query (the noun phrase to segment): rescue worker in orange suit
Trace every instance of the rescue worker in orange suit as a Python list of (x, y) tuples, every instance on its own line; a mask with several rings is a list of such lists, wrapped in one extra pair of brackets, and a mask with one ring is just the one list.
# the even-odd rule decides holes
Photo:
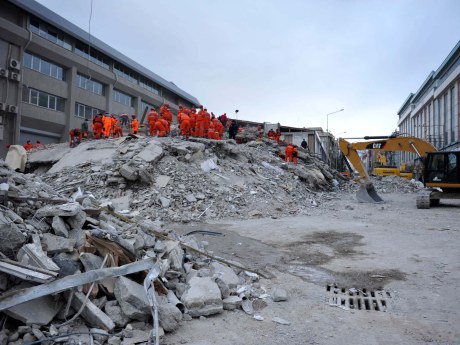
[(213, 121), (214, 128), (217, 134), (217, 137), (214, 139), (221, 140), (222, 140), (223, 136), (224, 126), (221, 121), (217, 118), (214, 118)]
[(165, 137), (167, 133), (169, 124), (168, 123), (166, 120), (161, 117), (160, 117), (156, 123), (155, 124), (156, 128), (158, 132), (158, 137)]
[(78, 128), (74, 128), (69, 131), (70, 139), (70, 147), (72, 147), (76, 146), (81, 143), (82, 139), (82, 133), (80, 129)]
[[(211, 116), (205, 107), (204, 110), (202, 114), (202, 118), (203, 136), (206, 137), (207, 135), (207, 133), (209, 129), (211, 120)], [(213, 137), (213, 134), (212, 135)], [(209, 136), (208, 137), (209, 139)]]
[(206, 132), (206, 137), (209, 139), (216, 139), (214, 124), (212, 121), (210, 121), (208, 127), (207, 131)]
[(199, 106), (200, 109), (196, 115), (195, 130), (195, 136), (199, 137), (203, 137), (204, 135), (204, 124), (202, 123), (203, 121), (203, 114), (204, 110), (202, 105)]
[(139, 123), (137, 119), (136, 115), (132, 115), (131, 128), (131, 133), (133, 134), (137, 134), (138, 132), (139, 127)]
[(33, 144), (31, 144), (30, 140), (27, 140), (27, 141), (23, 146), (26, 151), (28, 151), (32, 149), (33, 148)]
[(121, 125), (117, 121), (114, 126), (113, 128), (113, 132), (112, 134), (113, 138), (123, 137), (123, 134)]
[(94, 138), (99, 139), (100, 139), (103, 131), (103, 123), (102, 114), (97, 114), (93, 119), (93, 134)]
[(182, 115), (186, 113), (186, 110), (182, 107), (184, 106), (179, 105), (179, 111), (178, 109), (177, 119), (179, 126), (180, 127)]
[(154, 136), (156, 136), (157, 132), (155, 124), (158, 120), (158, 114), (154, 108), (152, 107), (148, 115), (147, 116), (147, 120), (149, 127), (149, 135), (153, 137)]
[(41, 142), (38, 140), (36, 140), (36, 142), (34, 146), (34, 148), (38, 148), (43, 147), (43, 143), (42, 145)]
[(293, 145), (292, 160), (295, 163), (293, 164), (298, 164), (298, 147), (297, 145)]
[(103, 128), (104, 138), (109, 138), (110, 136), (112, 125), (112, 120), (108, 113), (105, 113), (103, 117)]
[(274, 129), (270, 129), (267, 135), (269, 139), (275, 140), (275, 132), (272, 130)]
[(192, 106), (190, 110), (189, 109), (190, 125), (190, 135), (192, 136), (196, 136), (196, 130), (195, 132), (196, 124), (196, 116), (197, 116), (195, 107)]
[(280, 140), (281, 134), (279, 129), (277, 129), (275, 135), (275, 139), (278, 144), (280, 143)]
[(162, 118), (168, 122), (168, 132), (169, 130), (170, 125), (172, 122), (172, 114), (170, 110), (170, 105), (167, 103), (160, 107), (160, 114), (161, 118)]
[(180, 127), (181, 131), (181, 135), (185, 137), (187, 140), (190, 135), (191, 123), (190, 117), (185, 113), (182, 113), (181, 116)]
[(294, 148), (292, 144), (288, 144), (285, 149), (285, 161), (288, 162), (292, 162), (292, 156)]

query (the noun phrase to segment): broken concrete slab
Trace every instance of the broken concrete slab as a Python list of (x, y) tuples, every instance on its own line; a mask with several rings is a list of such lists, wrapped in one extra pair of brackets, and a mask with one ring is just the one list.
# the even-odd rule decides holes
[(168, 198), (161, 196), (159, 197), (159, 201), (162, 207), (165, 208), (169, 207), (171, 203), (171, 200)]
[(14, 171), (19, 170), (17, 171), (24, 172), (25, 170), (25, 166), (27, 162), (27, 152), (22, 145), (11, 145), (8, 150), (5, 160), (5, 162), (9, 168), (13, 170)]
[(239, 278), (236, 274), (233, 269), (220, 263), (216, 262), (212, 262), (210, 266), (211, 270), (213, 274), (218, 276), (219, 278), (225, 282), (230, 289), (235, 288), (236, 288), (239, 283)]
[(167, 332), (171, 332), (179, 328), (182, 318), (182, 314), (180, 310), (174, 305), (170, 303), (160, 303), (158, 307), (160, 326)]
[(187, 194), (185, 197), (185, 198), (189, 203), (193, 203), (197, 201), (197, 200), (193, 194)]
[(68, 238), (69, 234), (68, 235), (68, 230), (66, 224), (62, 218), (58, 216), (54, 216), (53, 218), (52, 225), (54, 232), (57, 236)]
[(85, 271), (88, 271), (98, 269), (102, 266), (103, 258), (97, 255), (90, 253), (81, 253), (80, 256), (80, 260), (83, 265), (85, 269)]
[(130, 197), (128, 196), (122, 196), (122, 197), (111, 199), (111, 203), (115, 211), (119, 211), (128, 210), (130, 207)]
[(21, 231), (19, 227), (16, 224), (13, 223), (9, 224), (0, 224), (0, 239), (1, 237), (0, 245), (0, 252), (10, 257), (14, 256), (21, 247), (26, 242), (27, 238)]
[(65, 217), (75, 216), (78, 213), (82, 211), (80, 204), (76, 202), (64, 204), (58, 205), (48, 205), (41, 208), (36, 211), (35, 217), (39, 218), (46, 217), (52, 217), (56, 216)]
[(192, 317), (207, 316), (223, 312), (223, 304), (220, 290), (216, 283), (209, 277), (192, 277), (188, 283), (186, 290), (181, 297), (181, 300), (187, 309)]
[(28, 265), (52, 271), (56, 271), (56, 272), (60, 271), (60, 267), (54, 263), (52, 259), (51, 260), (43, 250), (41, 246), (36, 243), (31, 243), (23, 246), (19, 251), (17, 255), (18, 260), (22, 263)]
[(153, 164), (157, 162), (162, 158), (164, 154), (163, 152), (163, 148), (155, 143), (155, 142), (151, 141), (144, 149), (135, 156), (135, 158), (139, 158), (151, 164)]
[(7, 315), (28, 325), (36, 324), (37, 325), (45, 325), (49, 324), (59, 311), (62, 305), (62, 303), (54, 301), (52, 297), (48, 296), (45, 296), (31, 301), (20, 304), (10, 308), (4, 311)]
[(119, 172), (124, 178), (130, 181), (136, 181), (138, 178), (139, 177), (137, 169), (127, 164), (125, 164), (120, 168)]
[(43, 249), (50, 254), (55, 254), (65, 252), (72, 252), (75, 246), (76, 240), (72, 239), (68, 239), (58, 236), (57, 236), (48, 233), (43, 235), (42, 241)]
[(274, 302), (287, 301), (288, 299), (288, 294), (286, 290), (284, 288), (280, 287), (275, 287), (272, 292), (272, 297)]
[(107, 331), (112, 331), (115, 327), (114, 322), (101, 310), (89, 300), (86, 300), (86, 296), (80, 292), (76, 292), (72, 300), (71, 304), (74, 309), (79, 311), (85, 301), (87, 301), (81, 315), (91, 326), (101, 328)]
[(155, 186), (158, 188), (163, 188), (167, 185), (171, 178), (172, 177), (164, 175), (160, 175), (156, 178), (155, 182)]
[(68, 224), (69, 224), (72, 229), (81, 229), (83, 226), (86, 220), (87, 214), (86, 216), (86, 212), (81, 209), (81, 210), (78, 211), (76, 215), (69, 217), (68, 216), (66, 220)]
[(224, 299), (223, 300), (223, 309), (226, 310), (234, 310), (242, 307), (242, 299), (238, 296), (230, 296)]
[(117, 301), (110, 301), (108, 302), (107, 302), (104, 308), (105, 312), (112, 320), (115, 323), (116, 327), (125, 327), (126, 325), (130, 320), (130, 318), (125, 315), (119, 305), (117, 305)]
[(144, 290), (143, 286), (125, 277), (120, 277), (116, 279), (114, 293), (117, 300), (123, 312), (127, 317), (141, 321), (146, 320), (149, 316), (150, 312), (150, 308), (148, 300)]

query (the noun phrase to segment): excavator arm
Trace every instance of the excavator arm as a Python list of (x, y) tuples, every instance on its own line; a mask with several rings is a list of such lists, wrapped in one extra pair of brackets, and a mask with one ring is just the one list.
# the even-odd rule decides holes
[[(342, 138), (339, 138), (339, 147), (342, 153), (358, 172), (360, 176), (361, 187), (357, 194), (358, 200), (362, 202), (384, 202), (376, 192), (374, 187), (370, 180), (357, 151), (362, 150), (402, 151), (415, 153), (420, 157), (426, 157), (429, 152), (436, 152), (436, 148), (430, 143), (415, 137), (388, 137), (385, 139), (351, 143)], [(383, 137), (365, 137), (365, 139), (381, 138)]]

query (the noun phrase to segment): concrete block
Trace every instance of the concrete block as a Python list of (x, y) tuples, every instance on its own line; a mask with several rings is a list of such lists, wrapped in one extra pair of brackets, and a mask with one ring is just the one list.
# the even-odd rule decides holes
[(68, 239), (58, 236), (57, 236), (48, 233), (43, 235), (42, 244), (44, 248), (43, 249), (49, 253), (47, 254), (53, 254), (65, 252), (72, 252), (75, 246), (76, 241), (72, 239)]
[(149, 317), (150, 313), (150, 308), (148, 300), (144, 290), (143, 286), (127, 278), (123, 277), (117, 277), (115, 284), (114, 293), (117, 300), (123, 312), (127, 317), (141, 321), (145, 320)]
[[(114, 322), (103, 312), (98, 308), (88, 299), (81, 315), (90, 325), (109, 331), (114, 330), (115, 326)], [(73, 297), (71, 305), (76, 310), (80, 309), (85, 300), (85, 295), (80, 292), (76, 292)]]
[(287, 301), (288, 299), (288, 295), (287, 291), (283, 288), (279, 287), (275, 287), (272, 292), (272, 297), (274, 302)]
[(82, 211), (80, 204), (76, 202), (72, 202), (74, 203), (70, 203), (58, 205), (48, 205), (41, 208), (37, 210), (35, 215), (39, 218), (44, 217), (52, 217), (56, 216), (65, 217), (75, 216), (78, 213)]
[[(130, 321), (130, 318), (125, 315), (122, 310), (120, 306), (113, 303), (107, 302), (104, 309), (106, 314), (110, 317), (117, 327), (125, 327), (128, 322)], [(115, 301), (110, 301), (113, 302), (117, 302)]]
[(223, 300), (223, 309), (226, 310), (233, 310), (241, 308), (242, 302), (242, 298), (241, 298), (238, 296), (230, 296), (224, 299)]
[(171, 200), (165, 197), (161, 196), (159, 198), (160, 203), (163, 208), (166, 208), (170, 206)]
[(68, 238), (69, 234), (68, 235), (68, 230), (66, 224), (62, 218), (58, 216), (54, 216), (53, 218), (52, 225), (54, 232), (57, 236)]
[(124, 178), (130, 181), (135, 181), (137, 180), (139, 176), (138, 175), (137, 169), (127, 164), (125, 164), (120, 168), (119, 172)]
[(35, 243), (31, 243), (23, 246), (19, 251), (17, 257), (21, 263), (53, 271), (60, 271), (60, 267), (55, 263), (54, 263), (52, 259), (48, 257), (44, 251), (43, 251), (41, 246)]
[(138, 172), (140, 180), (145, 183), (149, 184), (149, 185), (153, 184), (153, 178), (150, 172), (145, 168), (140, 168)]
[(60, 268), (59, 273), (59, 277), (61, 278), (65, 276), (74, 274), (78, 271), (80, 270), (80, 266), (78, 262), (71, 255), (63, 253), (62, 253), (58, 255), (57, 255), (52, 259), (59, 267)]
[(88, 253), (81, 253), (80, 256), (80, 260), (83, 265), (85, 269), (85, 271), (88, 271), (98, 269), (102, 266), (103, 258), (94, 254)]
[(111, 199), (111, 203), (115, 210), (116, 211), (128, 210), (130, 206), (130, 198), (127, 196), (122, 196), (124, 197), (114, 198), (116, 199)]
[(142, 344), (147, 344), (149, 339), (149, 336), (150, 332), (136, 329), (132, 329), (130, 333), (131, 333), (129, 338), (125, 337), (122, 342), (121, 344), (123, 345)]
[(239, 278), (233, 270), (233, 269), (227, 266), (217, 262), (212, 262), (210, 266), (211, 270), (211, 272), (225, 282), (230, 289), (235, 288), (239, 283)]
[(185, 196), (185, 198), (189, 203), (193, 203), (197, 201), (197, 200), (193, 194), (189, 194)]
[(192, 317), (207, 316), (223, 312), (223, 304), (220, 290), (216, 283), (210, 277), (192, 277), (188, 283), (186, 290), (181, 297), (181, 300), (187, 309)]
[(26, 242), (27, 238), (20, 230), (16, 224), (13, 223), (9, 224), (0, 224), (0, 252), (12, 258), (22, 246)]
[(160, 304), (158, 309), (160, 326), (164, 329), (165, 332), (171, 332), (179, 328), (182, 318), (182, 314), (180, 310), (174, 305), (170, 303), (163, 303), (165, 304)]
[(150, 142), (139, 154), (135, 156), (135, 158), (139, 158), (151, 164), (154, 164), (160, 160), (163, 156), (164, 155), (163, 148), (153, 142)]
[(83, 226), (86, 220), (86, 212), (81, 209), (82, 210), (78, 211), (76, 215), (72, 216), (67, 218), (67, 222), (73, 230), (74, 229), (81, 229)]
[(155, 183), (155, 187), (159, 188), (163, 188), (166, 187), (171, 178), (171, 177), (164, 175), (160, 175), (156, 178)]
[(5, 162), (8, 166), (10, 168), (15, 171), (18, 170), (22, 172), (26, 171), (25, 170), (25, 166), (27, 161), (27, 152), (22, 145), (11, 145), (7, 153), (5, 160)]
[(62, 304), (60, 302), (56, 302), (52, 297), (48, 296), (44, 296), (18, 305), (8, 309), (4, 311), (7, 315), (28, 325), (36, 324), (37, 325), (45, 325), (49, 324), (58, 312)]

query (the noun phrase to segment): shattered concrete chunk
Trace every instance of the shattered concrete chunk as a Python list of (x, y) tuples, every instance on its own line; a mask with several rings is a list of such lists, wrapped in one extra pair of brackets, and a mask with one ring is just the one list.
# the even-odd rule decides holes
[(69, 236), (67, 227), (64, 221), (61, 217), (57, 216), (55, 216), (53, 217), (52, 226), (54, 233), (58, 236), (60, 236), (68, 238), (68, 236)]
[(11, 257), (15, 255), (15, 254), (22, 246), (26, 241), (27, 237), (22, 233), (16, 224), (13, 223), (9, 224), (0, 224), (0, 252), (6, 255)]
[(123, 312), (127, 317), (141, 321), (143, 321), (147, 319), (150, 313), (150, 308), (143, 286), (125, 277), (119, 277), (116, 279), (114, 293), (117, 300)]
[(56, 216), (65, 217), (75, 216), (78, 213), (82, 211), (82, 209), (79, 203), (74, 202), (70, 203), (58, 205), (48, 205), (41, 208), (36, 211), (35, 215), (37, 218), (46, 217), (52, 217)]
[(150, 142), (142, 151), (137, 154), (136, 158), (139, 158), (149, 163), (153, 164), (159, 161), (163, 156), (163, 148), (155, 143), (156, 142)]
[(226, 310), (234, 310), (240, 308), (242, 304), (242, 298), (241, 298), (238, 296), (230, 296), (224, 299), (223, 300), (223, 309)]
[(160, 175), (156, 178), (155, 185), (158, 188), (162, 188), (166, 187), (171, 178), (168, 176), (164, 175)]
[(275, 302), (286, 301), (288, 300), (288, 294), (286, 290), (280, 287), (275, 287), (272, 292), (273, 301)]
[(227, 284), (230, 289), (236, 288), (239, 283), (239, 278), (231, 267), (222, 264), (217, 262), (212, 262), (210, 266), (211, 270), (214, 275), (216, 275), (223, 281)]
[(181, 301), (182, 301), (192, 317), (207, 316), (223, 312), (223, 304), (219, 288), (215, 282), (209, 277), (192, 277), (187, 285), (187, 289), (181, 297)]
[(43, 250), (41, 246), (36, 243), (31, 243), (25, 245), (19, 250), (17, 258), (22, 263), (28, 265), (45, 269), (52, 271), (60, 271), (60, 267), (49, 258)]
[(76, 215), (72, 216), (67, 218), (67, 222), (73, 230), (74, 229), (81, 229), (83, 226), (86, 220), (86, 215), (85, 211), (81, 210), (79, 211), (78, 211)]
[(182, 317), (182, 313), (177, 307), (170, 303), (160, 303), (158, 310), (159, 315), (160, 325), (164, 330), (166, 332), (171, 332), (179, 328)]
[(138, 172), (136, 169), (127, 164), (124, 164), (119, 171), (120, 174), (126, 179), (130, 181), (136, 181), (138, 178), (139, 177)]
[(88, 271), (98, 269), (102, 266), (103, 258), (94, 254), (90, 253), (81, 253), (80, 256), (80, 260), (83, 265), (85, 269), (85, 271)]
[(61, 303), (55, 301), (49, 296), (45, 296), (23, 303), (19, 304), (4, 311), (7, 315), (28, 325), (36, 324), (37, 325), (45, 325), (49, 324), (59, 311), (62, 305)]
[(115, 326), (114, 322), (101, 310), (89, 300), (87, 300), (85, 295), (80, 292), (76, 292), (72, 300), (72, 306), (75, 310), (79, 310), (85, 301), (86, 300), (86, 303), (81, 315), (90, 325), (109, 331), (114, 330)]
[(76, 242), (74, 239), (68, 239), (58, 236), (53, 235), (48, 233), (43, 235), (42, 243), (44, 248), (43, 249), (49, 253), (47, 254), (55, 254), (65, 252), (72, 252), (75, 246)]
[(116, 327), (124, 327), (127, 325), (130, 320), (130, 318), (125, 315), (119, 305), (116, 305), (117, 301), (111, 301), (107, 303), (106, 302), (105, 309), (104, 307), (105, 312), (111, 319), (114, 323), (115, 323)]

